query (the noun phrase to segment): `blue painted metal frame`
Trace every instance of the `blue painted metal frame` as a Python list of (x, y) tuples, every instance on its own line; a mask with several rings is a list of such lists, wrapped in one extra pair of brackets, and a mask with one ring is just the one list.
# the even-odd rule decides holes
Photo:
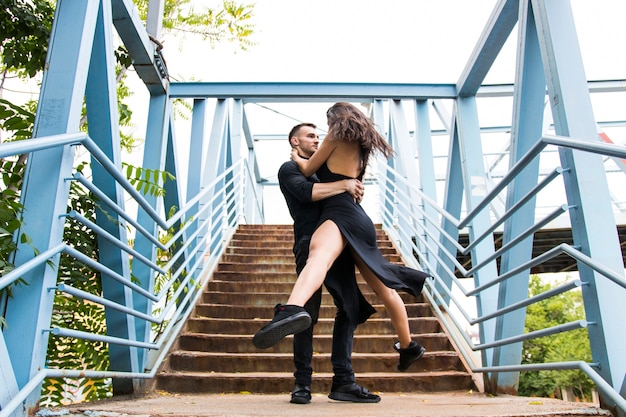
[[(70, 1), (59, 1), (53, 26), (47, 61), (47, 70), (44, 76), (36, 118), (34, 136), (44, 136), (78, 131), (81, 109), (88, 74), (78, 68), (88, 68), (98, 12), (98, 1), (91, 0), (76, 4)], [(41, 150), (30, 154), (25, 179), (26, 186), (22, 195), (22, 204), (29, 209), (25, 211), (22, 231), (32, 238), (31, 245), (19, 242), (14, 262), (18, 266), (34, 258), (33, 248), (48, 248), (60, 242), (63, 231), (64, 219), (58, 216), (66, 210), (69, 183), (64, 180), (69, 176), (73, 161), (74, 149), (70, 146)], [(13, 296), (7, 301), (6, 323), (3, 332), (14, 369), (17, 385), (21, 388), (39, 371), (45, 362), (48, 335), (39, 330), (48, 327), (52, 310), (54, 291), (48, 290), (56, 284), (56, 269), (42, 265), (22, 277), (28, 285), (19, 285), (13, 289)], [(58, 265), (58, 256), (51, 261)]]
[[(546, 83), (539, 49), (537, 33), (532, 10), (528, 2), (522, 1), (519, 8), (520, 20), (518, 38), (523, 45), (518, 49), (514, 110), (515, 125), (512, 130), (509, 160), (510, 168), (514, 166), (518, 161), (533, 145), (542, 132)], [(506, 208), (509, 212), (538, 184), (539, 168), (539, 159), (535, 159), (524, 168), (524, 174), (517, 177), (515, 181), (515, 187), (508, 190)], [(507, 244), (533, 225), (536, 202), (534, 197), (530, 199), (505, 222), (503, 233), (503, 245)], [(498, 309), (515, 303), (527, 298), (529, 279), (529, 270), (523, 270), (499, 286)], [(501, 257), (500, 273), (505, 273), (532, 258), (533, 239), (529, 236)], [(520, 309), (499, 318), (496, 323), (496, 339), (510, 337), (524, 332), (525, 318), (525, 309)], [(494, 365), (508, 365), (522, 363), (522, 343), (495, 348), (494, 353)], [(498, 380), (491, 383), (502, 392), (516, 393), (519, 373), (491, 375)]]
[[(111, 5), (107, 1), (100, 4), (85, 93), (89, 133), (93, 141), (116, 166), (121, 166), (121, 155), (119, 146), (120, 136), (118, 125), (117, 92), (112, 27), (107, 23), (111, 21)], [(122, 251), (111, 241), (99, 234), (98, 239), (98, 247), (101, 263), (122, 276), (130, 277), (130, 269), (128, 253)], [(100, 164), (92, 159), (91, 166), (94, 186), (98, 189), (119, 207), (124, 210), (124, 197), (122, 189)], [(105, 308), (107, 332), (111, 336), (135, 341), (135, 321), (133, 317), (114, 309)], [(109, 348), (111, 369), (135, 373), (139, 368), (136, 348), (113, 344)], [(103, 275), (102, 280), (102, 288), (104, 297), (116, 303), (133, 308), (132, 293), (128, 287)], [(116, 240), (127, 241), (125, 223), (113, 221), (103, 207), (96, 207), (96, 224)], [(125, 393), (132, 393), (132, 380), (113, 380), (114, 392)]]
[[(543, 34), (539, 42), (543, 58), (556, 135), (582, 138), (591, 141), (597, 141), (597, 130), (588, 91), (570, 4), (566, 1), (550, 2), (532, 1), (537, 23), (538, 31)], [(601, 156), (560, 148), (561, 165), (569, 171), (564, 173), (565, 187), (569, 205), (576, 208), (569, 211), (574, 243), (581, 248), (581, 252), (598, 261), (613, 271), (624, 271), (614, 217), (611, 209), (607, 182)], [(603, 329), (617, 329), (623, 322), (624, 315), (619, 315), (619, 306), (624, 298), (614, 283), (601, 279), (598, 273), (584, 265), (579, 265), (580, 276), (591, 285), (582, 288), (587, 318), (596, 324), (589, 327), (589, 336), (594, 361), (605, 364), (599, 371), (603, 378), (613, 386), (625, 390), (626, 358), (623, 354), (623, 347), (626, 340), (623, 333)], [(562, 71), (564, 64), (568, 66), (568, 71)]]
[[(371, 116), (382, 134), (387, 135), (398, 155), (381, 166), (380, 193), (384, 224), (410, 264), (434, 273), (424, 292), (446, 326), (462, 329), (463, 321), (480, 326), (480, 343), (474, 344), (465, 333), (449, 332), (473, 371), (483, 373), (489, 392), (515, 392), (519, 371), (542, 369), (581, 369), (598, 385), (604, 404), (626, 414), (626, 360), (621, 353), (626, 338), (621, 330), (626, 282), (601, 155), (626, 159), (624, 147), (599, 143), (589, 95), (595, 91), (625, 91), (624, 82), (586, 83), (570, 7), (566, 0), (503, 0), (498, 3), (457, 84), (281, 83), (168, 83), (159, 68), (157, 48), (150, 40), (130, 0), (60, 0), (58, 4), (33, 138), (19, 143), (0, 144), (0, 157), (30, 153), (22, 199), (25, 207), (23, 231), (34, 238), (32, 245), (42, 253), (35, 256), (30, 246), (21, 243), (15, 257), (16, 269), (0, 278), (0, 291), (24, 277), (29, 286), (12, 286), (0, 340), (0, 415), (24, 414), (36, 403), (41, 382), (50, 377), (113, 378), (114, 393), (135, 391), (141, 379), (152, 378), (193, 306), (236, 225), (263, 219), (262, 180), (255, 154), (253, 130), (246, 117), (245, 103), (270, 101), (329, 102), (340, 100), (371, 103)], [(151, 95), (142, 168), (180, 173), (171, 105), (174, 98), (195, 99), (186, 196), (176, 181), (165, 184), (166, 196), (142, 195), (122, 176), (111, 36), (113, 25), (133, 58), (135, 67)], [(513, 94), (514, 103), (509, 172), (497, 183), (489, 185), (483, 157), (477, 98), (502, 96)], [(583, 327), (589, 330), (593, 362), (520, 365), (522, 341)], [(100, 259), (92, 259), (61, 242), (70, 180), (79, 182), (103, 202), (95, 223), (74, 212), (67, 214), (98, 234)], [(112, 367), (106, 371), (45, 369), (47, 337), (76, 337), (109, 343)], [(102, 305), (106, 313), (108, 334), (103, 336), (49, 326), (55, 290)], [(583, 292), (586, 318), (524, 335), (524, 308), (534, 303), (576, 288)], [(577, 260), (581, 278), (529, 299), (526, 295), (530, 268), (562, 253)], [(518, 67), (515, 86), (482, 87), (482, 81), (517, 22), (519, 29)], [(102, 273), (103, 295), (91, 294), (57, 282), (57, 264), (62, 252)], [(442, 208), (437, 201), (429, 104), (440, 114), (449, 135), (448, 166)], [(575, 247), (563, 244), (533, 259), (531, 234), (569, 211)], [(536, 220), (535, 197), (549, 185), (562, 180), (569, 203)], [(557, 147), (562, 165), (540, 179), (538, 159), (547, 146)], [(72, 171), (76, 145), (83, 145), (92, 159), (92, 180)], [(543, 102), (547, 87), (556, 135), (547, 135), (543, 128)], [(401, 100), (412, 100), (418, 127), (412, 139)], [(462, 307), (456, 288), (466, 297), (476, 297), (477, 317), (471, 317)], [(83, 95), (86, 99), (90, 136), (78, 133)], [(130, 195), (140, 207), (136, 219), (126, 213), (123, 193)], [(494, 220), (489, 208), (506, 192), (506, 210)], [(456, 253), (471, 254), (472, 266), (468, 269), (458, 263)], [(447, 99), (455, 106), (450, 121), (438, 103)], [(159, 249), (174, 253), (165, 266), (156, 262)], [(503, 227), (502, 248), (495, 250), (493, 233)], [(466, 248), (457, 243), (461, 230), (469, 231), (470, 241)], [(215, 110), (208, 134), (208, 100), (215, 100)], [(474, 280), (474, 289), (465, 290), (457, 275)], [(135, 228), (135, 246), (130, 247), (125, 227)], [(164, 334), (155, 336), (150, 329), (152, 323), (164, 325)], [(474, 366), (469, 350), (481, 352), (482, 362)], [(165, 286), (156, 292), (155, 279), (166, 276)], [(171, 297), (160, 313), (152, 307)], [(158, 240), (168, 230), (173, 235), (167, 243)], [(449, 313), (452, 307), (460, 308), (460, 317)], [(168, 220), (172, 208), (179, 208)]]

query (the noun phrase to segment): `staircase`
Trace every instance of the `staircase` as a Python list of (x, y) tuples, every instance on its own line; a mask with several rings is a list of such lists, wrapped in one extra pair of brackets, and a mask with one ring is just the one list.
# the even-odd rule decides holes
[[(292, 251), (293, 239), (292, 225), (240, 225), (189, 321), (172, 348), (167, 361), (156, 377), (155, 388), (173, 393), (276, 393), (291, 392), (294, 382), (293, 372), (292, 341), (291, 335), (271, 349), (259, 350), (252, 345), (252, 335), (273, 317), (273, 305), (286, 301), (296, 278), (294, 259)], [(405, 373), (396, 372), (397, 353), (391, 348), (396, 339), (395, 332), (382, 304), (357, 274), (363, 293), (378, 312), (357, 328), (354, 339), (353, 365), (358, 383), (375, 392), (436, 392), (475, 389), (472, 379), (427, 303), (403, 293), (414, 338), (426, 348), (426, 354)], [(319, 323), (315, 326), (312, 392), (329, 393), (332, 377), (332, 366), (330, 360), (332, 329), (336, 309), (329, 294), (324, 290)], [(378, 229), (379, 245), (384, 255), (392, 262), (401, 262), (400, 257), (385, 233)]]

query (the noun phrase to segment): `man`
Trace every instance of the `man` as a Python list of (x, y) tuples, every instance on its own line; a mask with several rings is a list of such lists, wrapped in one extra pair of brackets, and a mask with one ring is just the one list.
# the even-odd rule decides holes
[[(356, 282), (354, 262), (348, 250), (345, 250), (328, 272), (325, 282), (325, 286), (333, 297), (337, 310), (334, 324), (332, 346), (333, 382), (329, 398), (341, 401), (360, 402), (379, 402), (381, 398), (356, 383), (351, 361), (354, 331), (357, 325), (366, 321), (375, 310), (362, 295)], [(338, 181), (331, 183), (319, 183), (314, 175), (308, 179), (301, 173), (294, 161), (288, 161), (281, 166), (278, 174), (279, 184), (294, 222), (294, 253), (296, 260), (296, 270), (299, 275), (308, 259), (310, 237), (315, 229), (319, 215), (318, 201), (345, 192), (349, 193), (358, 200), (362, 199), (364, 189), (362, 183), (356, 179)], [(313, 322), (307, 329), (293, 336), (295, 374), (295, 387), (291, 397), (291, 403), (308, 404), (311, 399), (310, 386), (312, 378), (313, 328), (318, 319), (322, 291), (321, 287), (304, 307), (311, 317)], [(318, 149), (319, 139), (315, 124), (303, 123), (293, 127), (288, 137), (291, 147), (297, 149), (301, 156), (309, 157)]]

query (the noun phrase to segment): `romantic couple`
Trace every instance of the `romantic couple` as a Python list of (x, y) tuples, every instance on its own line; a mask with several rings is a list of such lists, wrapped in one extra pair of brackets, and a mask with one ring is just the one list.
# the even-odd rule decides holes
[(376, 129), (372, 121), (351, 103), (339, 102), (327, 110), (328, 134), (318, 149), (319, 139), (315, 124), (305, 123), (295, 126), (288, 135), (292, 149), (291, 160), (283, 164), (278, 173), (279, 183), (294, 222), (294, 251), (298, 278), (286, 303), (275, 306), (274, 319), (258, 331), (253, 338), (254, 346), (263, 349), (274, 346), (289, 334), (294, 334), (295, 388), (291, 395), (291, 403), (308, 404), (311, 399), (313, 325), (317, 322), (321, 300), (321, 287), (323, 283), (333, 297), (337, 310), (333, 333), (332, 360), (334, 376), (329, 398), (341, 401), (362, 402), (380, 402), (380, 397), (357, 384), (351, 364), (353, 335), (357, 325), (366, 321), (375, 311), (359, 290), (355, 277), (355, 266), (359, 269), (361, 276), (382, 301), (396, 331), (399, 340), (392, 346), (399, 354), (398, 371), (404, 371), (424, 354), (425, 348), (411, 339), (407, 310), (397, 290), (403, 290), (416, 297), (421, 293), (427, 273), (386, 261), (378, 249), (374, 224), (359, 204), (363, 195), (364, 188), (361, 182), (372, 152), (379, 152), (389, 159), (394, 152)]

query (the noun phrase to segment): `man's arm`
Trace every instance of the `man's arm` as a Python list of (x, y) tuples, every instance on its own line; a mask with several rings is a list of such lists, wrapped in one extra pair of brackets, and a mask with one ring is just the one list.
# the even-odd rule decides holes
[(359, 180), (353, 179), (347, 179), (329, 183), (322, 183), (309, 181), (299, 170), (294, 161), (288, 161), (281, 166), (278, 173), (279, 184), (283, 193), (287, 193), (298, 201), (303, 204), (307, 204), (340, 194), (346, 192), (353, 196), (358, 203), (362, 199), (364, 190), (363, 184)]
[(311, 200), (316, 201), (322, 200), (342, 193), (347, 191), (358, 202), (360, 202), (363, 196), (364, 188), (363, 184), (358, 179), (346, 179), (328, 183), (315, 183), (313, 186)]

